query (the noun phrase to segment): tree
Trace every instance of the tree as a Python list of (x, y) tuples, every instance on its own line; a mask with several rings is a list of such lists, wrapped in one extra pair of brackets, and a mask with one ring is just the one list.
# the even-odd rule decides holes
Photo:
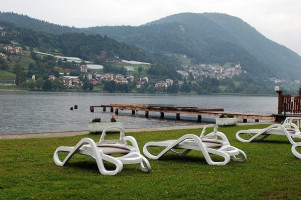
[(0, 70), (7, 70), (8, 69), (8, 65), (6, 61), (3, 57), (0, 56)]
[(104, 90), (110, 92), (111, 93), (115, 92), (116, 88), (116, 85), (114, 81), (109, 81), (105, 83), (104, 86)]
[(187, 83), (185, 83), (180, 87), (180, 91), (186, 93), (190, 93), (191, 92), (191, 88), (189, 84)]
[(138, 69), (138, 73), (141, 74), (141, 73), (143, 70), (144, 69), (140, 66)]
[(50, 80), (45, 80), (42, 86), (42, 89), (45, 91), (50, 91), (52, 89), (52, 85)]
[(41, 89), (44, 83), (44, 81), (41, 77), (37, 79), (36, 84), (37, 88), (40, 89)]
[(52, 88), (53, 89), (56, 91), (62, 91), (64, 87), (64, 86), (61, 80), (57, 78), (55, 79), (52, 81), (51, 80)]

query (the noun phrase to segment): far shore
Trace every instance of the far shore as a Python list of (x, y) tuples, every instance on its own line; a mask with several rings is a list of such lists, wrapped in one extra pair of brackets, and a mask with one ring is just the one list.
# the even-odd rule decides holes
[[(89, 130), (84, 130), (80, 131), (74, 131), (54, 132), (50, 132), (32, 133), (12, 134), (4, 134), (0, 135), (0, 140), (3, 139), (15, 139), (36, 138), (41, 138), (60, 137), (64, 137), (82, 135), (89, 134)], [(137, 128), (130, 128), (124, 130), (127, 132), (141, 132), (158, 131), (171, 130), (192, 129), (200, 129), (205, 127), (207, 125), (190, 125), (188, 126), (179, 126), (161, 127), (157, 127)], [(269, 121), (267, 122), (247, 123), (238, 123), (239, 126), (247, 125), (266, 124), (271, 124), (276, 122)]]

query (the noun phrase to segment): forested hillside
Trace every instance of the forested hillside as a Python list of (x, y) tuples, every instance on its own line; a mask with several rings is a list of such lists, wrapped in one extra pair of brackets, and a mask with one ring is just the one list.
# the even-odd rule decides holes
[[(131, 26), (95, 27), (81, 29), (57, 25), (25, 16), (12, 13), (0, 13), (0, 45), (4, 48), (0, 50), (5, 54), (4, 45), (19, 44), (23, 48), (53, 54), (80, 58), (104, 65), (104, 72), (120, 73), (126, 75), (124, 66), (118, 64), (122, 59), (139, 61), (151, 63), (148, 67), (134, 70), (136, 87), (132, 84), (131, 88), (143, 92), (178, 93), (178, 92), (203, 94), (214, 93), (248, 93), (255, 94), (270, 93), (276, 83), (291, 89), (295, 90), (296, 82), (299, 78), (301, 58), (294, 52), (266, 38), (249, 25), (238, 18), (223, 14), (209, 13), (200, 14), (186, 13), (174, 15), (136, 27)], [(31, 52), (31, 58), (26, 59), (27, 77), (36, 73), (47, 79), (47, 73), (57, 73), (49, 64), (58, 66), (58, 60), (45, 59), (39, 60)], [(15, 61), (10, 61), (11, 57), (2, 54), (0, 65), (1, 69), (7, 68), (7, 61), (13, 65)], [(73, 74), (78, 74), (79, 67), (72, 64), (71, 69)], [(142, 76), (146, 76), (151, 82), (146, 84)], [(37, 63), (29, 65), (32, 58)], [(113, 88), (112, 81), (109, 86), (103, 88)], [(10, 73), (14, 73), (11, 68)]]
[(289, 49), (274, 42), (266, 38), (252, 27), (240, 19), (225, 14), (209, 13), (200, 14), (186, 13), (173, 15), (138, 27), (123, 26), (103, 27), (93, 27), (81, 30), (88, 33), (93, 34), (97, 33), (110, 36), (120, 41), (124, 41), (133, 44), (135, 44), (150, 50), (157, 50), (186, 55), (193, 59), (195, 63), (214, 63), (223, 64), (227, 62), (240, 63), (246, 71), (256, 76), (264, 78), (276, 76), (276, 77), (290, 79), (299, 79), (297, 74), (301, 73), (301, 57)]

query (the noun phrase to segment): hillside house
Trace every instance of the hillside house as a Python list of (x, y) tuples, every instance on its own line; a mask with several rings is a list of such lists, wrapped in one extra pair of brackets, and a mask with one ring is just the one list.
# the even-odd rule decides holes
[(80, 71), (86, 73), (88, 68), (87, 65), (81, 65), (80, 67)]
[(92, 74), (88, 73), (86, 73), (85, 76), (88, 80), (92, 80)]
[(55, 80), (56, 77), (53, 75), (49, 75), (49, 78), (47, 79), (51, 80)]
[(130, 66), (125, 66), (124, 68), (129, 72), (134, 72), (134, 67)]
[(80, 85), (82, 85), (82, 81), (77, 77), (79, 76), (65, 76), (61, 79), (63, 80), (63, 84), (67, 87), (72, 87)]
[(91, 80), (88, 82), (94, 85), (99, 85), (100, 83), (100, 81), (96, 80)]

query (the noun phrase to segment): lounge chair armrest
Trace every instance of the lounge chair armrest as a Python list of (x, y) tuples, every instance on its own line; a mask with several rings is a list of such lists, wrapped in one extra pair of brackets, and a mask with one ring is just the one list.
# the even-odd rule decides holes
[(136, 152), (140, 153), (139, 147), (137, 142), (135, 138), (131, 136), (126, 136), (123, 138), (125, 142), (129, 142), (128, 141), (132, 144), (133, 148), (137, 149), (136, 150)]

